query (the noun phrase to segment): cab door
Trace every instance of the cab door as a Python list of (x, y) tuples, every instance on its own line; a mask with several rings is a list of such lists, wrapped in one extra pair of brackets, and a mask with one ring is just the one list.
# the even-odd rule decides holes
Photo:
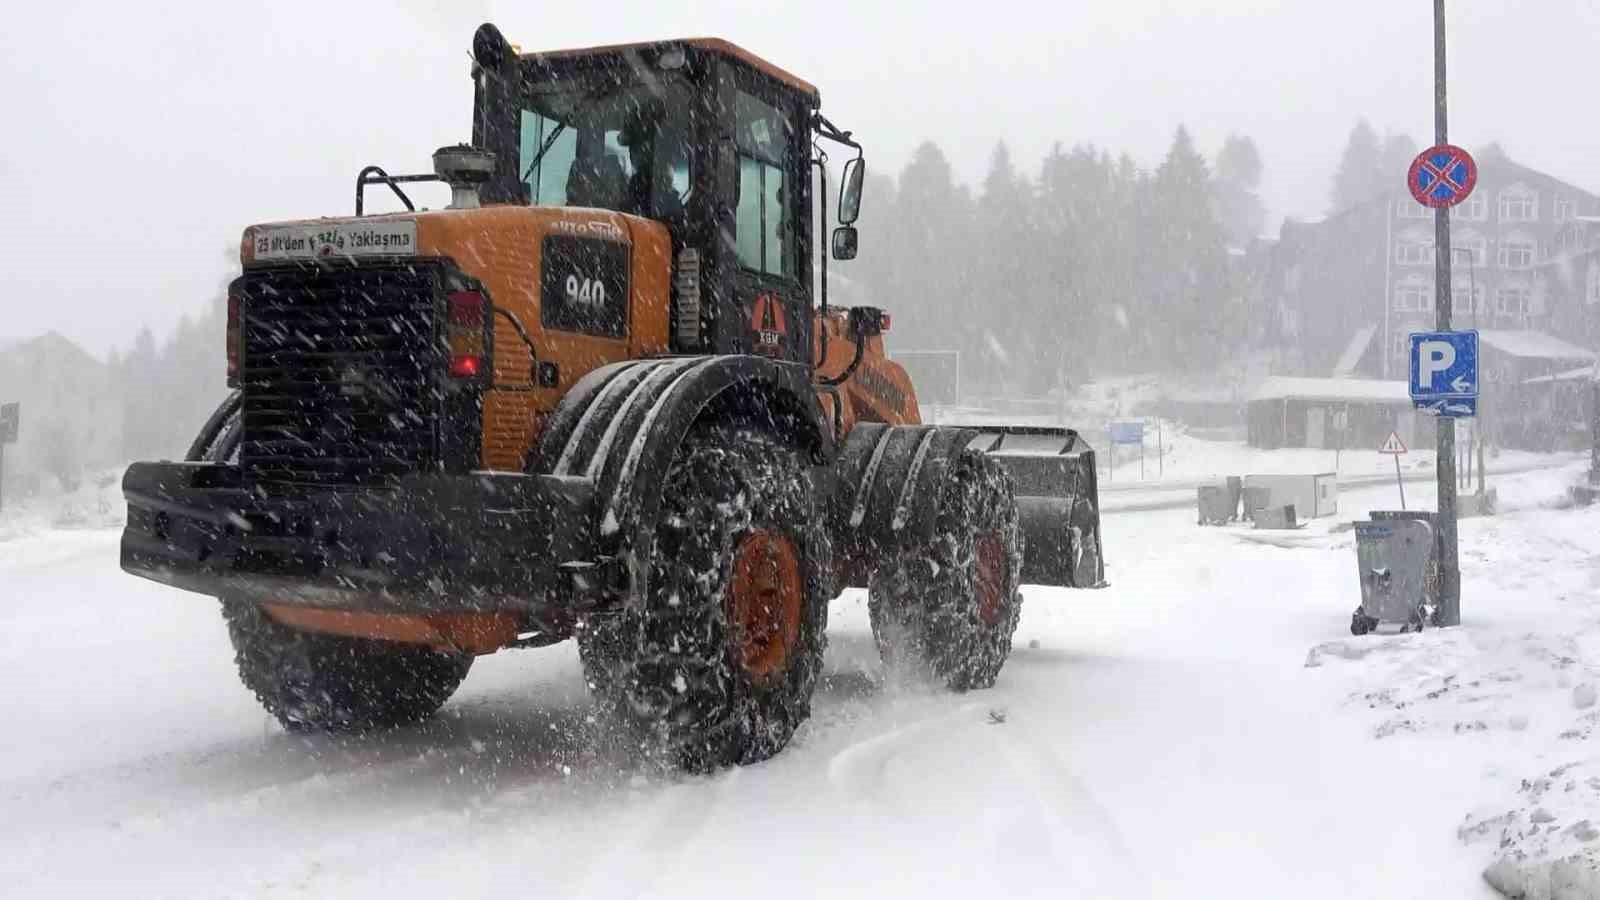
[(738, 181), (733, 225), (735, 315), (741, 320), (727, 329), (735, 351), (810, 364), (811, 354), (809, 129), (805, 106), (789, 91), (755, 73), (738, 68), (729, 82)]

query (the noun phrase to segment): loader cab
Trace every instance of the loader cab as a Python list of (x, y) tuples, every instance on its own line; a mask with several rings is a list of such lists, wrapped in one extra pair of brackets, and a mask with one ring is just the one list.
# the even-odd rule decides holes
[(655, 220), (668, 227), (673, 243), (673, 351), (680, 353), (752, 353), (810, 363), (812, 339), (813, 200), (811, 182), (811, 119), (820, 101), (815, 87), (722, 40), (694, 39), (521, 55), (489, 24), (474, 38), (475, 105), (473, 143), (495, 153), (496, 173), (483, 190), (483, 202), (607, 208)]

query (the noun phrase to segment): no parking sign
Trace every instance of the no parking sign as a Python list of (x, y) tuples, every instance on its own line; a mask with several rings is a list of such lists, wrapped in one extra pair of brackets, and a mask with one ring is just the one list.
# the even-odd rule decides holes
[(1423, 151), (1413, 162), (1408, 172), (1407, 183), (1413, 197), (1423, 206), (1436, 209), (1454, 206), (1467, 198), (1475, 186), (1478, 175), (1476, 163), (1466, 150), (1449, 144), (1440, 144)]

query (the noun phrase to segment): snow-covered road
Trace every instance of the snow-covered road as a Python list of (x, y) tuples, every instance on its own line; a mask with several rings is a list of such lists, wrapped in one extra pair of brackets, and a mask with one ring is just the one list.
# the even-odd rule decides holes
[[(670, 778), (638, 770), (596, 727), (571, 646), (485, 657), (433, 724), (365, 739), (287, 736), (239, 685), (215, 604), (121, 574), (114, 531), (49, 531), (0, 543), (0, 882), (7, 896), (229, 897), (276, 896), (807, 897), (1480, 897), (1499, 836), (1463, 842), (1456, 829), (1515, 807), (1523, 780), (1585, 755), (1587, 736), (1573, 738), (1572, 688), (1600, 671), (1600, 510), (1547, 510), (1576, 469), (1505, 476), (1497, 484), (1507, 515), (1462, 524), (1466, 627), (1414, 636), (1349, 639), (1347, 622), (1358, 595), (1350, 536), (1317, 522), (1286, 548), (1247, 541), (1238, 530), (1197, 528), (1189, 509), (1118, 514), (1105, 520), (1110, 589), (1094, 592), (1029, 589), (1016, 651), (994, 690), (960, 696), (881, 681), (861, 595), (847, 593), (833, 605), (827, 675), (810, 722), (785, 753), (768, 763), (707, 778)], [(1392, 486), (1346, 493), (1341, 519), (1393, 502)], [(1412, 504), (1432, 505), (1428, 491), (1406, 488)]]

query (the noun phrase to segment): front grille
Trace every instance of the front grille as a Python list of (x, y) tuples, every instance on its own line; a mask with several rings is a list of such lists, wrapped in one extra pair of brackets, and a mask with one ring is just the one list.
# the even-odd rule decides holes
[(363, 487), (390, 484), (401, 475), (431, 466), (438, 456), (439, 380), (445, 358), (438, 327), (441, 275), (437, 265), (414, 263), (401, 265), (344, 264), (281, 268), (246, 273), (235, 287), (242, 299), (243, 346), (241, 376), (243, 428), (239, 459), (245, 476), (255, 482), (327, 487)]

